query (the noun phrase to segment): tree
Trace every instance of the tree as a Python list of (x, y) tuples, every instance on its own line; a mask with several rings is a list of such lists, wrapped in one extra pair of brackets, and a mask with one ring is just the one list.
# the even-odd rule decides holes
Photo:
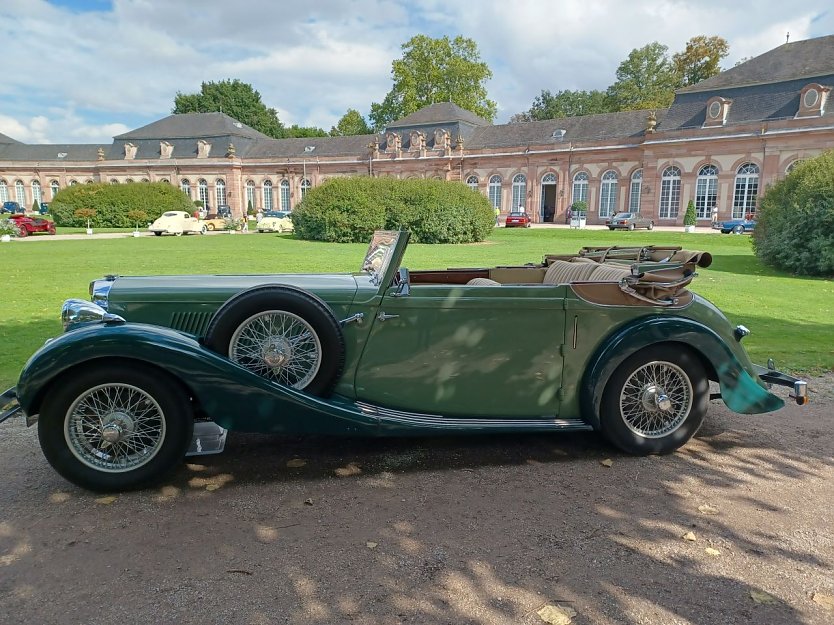
[(348, 109), (347, 111), (338, 122), (337, 125), (332, 127), (330, 132), (330, 136), (352, 136), (357, 135), (372, 134), (373, 132), (362, 115), (354, 109)]
[(717, 36), (707, 37), (702, 35), (691, 38), (687, 43), (684, 51), (673, 55), (673, 61), (676, 71), (680, 77), (680, 86), (692, 85), (718, 74), (721, 70), (719, 66), (720, 61), (729, 54), (729, 44), (724, 38)]
[(273, 138), (280, 138), (284, 136), (284, 129), (274, 108), (269, 108), (262, 102), (260, 94), (250, 85), (235, 79), (216, 82), (202, 82), (200, 93), (186, 94), (177, 92), (172, 113), (177, 114), (197, 112), (222, 112), (239, 121)]
[(282, 137), (286, 138), (295, 137), (325, 137), (330, 135), (324, 130), (317, 127), (304, 127), (294, 124), (294, 125), (284, 129)]
[(654, 42), (641, 48), (632, 50), (628, 57), (619, 66), (616, 73), (617, 80), (607, 91), (617, 111), (665, 108), (671, 105), (674, 98), (674, 90), (679, 85), (680, 79), (673, 64), (669, 59), (667, 46)]
[(585, 91), (573, 91), (569, 90), (557, 91), (554, 95), (548, 90), (543, 90), (540, 95), (535, 98), (532, 106), (528, 113), (529, 120), (544, 120), (565, 117), (571, 117), (610, 112), (615, 110), (611, 100), (606, 92), (597, 90)]
[(430, 104), (441, 102), (451, 102), (490, 121), (494, 119), (497, 109), (496, 103), (488, 99), (485, 83), (492, 75), (491, 69), (481, 60), (476, 42), (458, 35), (453, 40), (446, 36), (439, 38), (431, 38), (425, 35), (417, 35), (404, 44), (402, 58), (392, 61), (393, 86), (382, 103), (372, 103), (370, 117), (375, 129), (381, 129), (391, 122)]

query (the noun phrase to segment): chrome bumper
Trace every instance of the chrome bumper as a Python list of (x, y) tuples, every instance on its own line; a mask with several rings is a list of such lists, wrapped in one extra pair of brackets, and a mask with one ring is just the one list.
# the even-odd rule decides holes
[(770, 361), (767, 367), (754, 364), (755, 370), (761, 380), (769, 385), (774, 384), (782, 386), (792, 387), (793, 391), (790, 396), (795, 400), (798, 405), (804, 405), (808, 403), (807, 388), (807, 382), (781, 372), (777, 371)]
[(14, 387), (7, 390), (0, 395), (0, 423), (10, 418), (22, 414), (22, 410), (17, 400), (16, 390)]

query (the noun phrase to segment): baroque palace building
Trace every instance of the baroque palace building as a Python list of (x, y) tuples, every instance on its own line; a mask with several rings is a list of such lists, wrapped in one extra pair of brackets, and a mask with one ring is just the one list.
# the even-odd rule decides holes
[(784, 177), (797, 163), (834, 147), (834, 108), (828, 103), (834, 78), (834, 35), (783, 45), (698, 84), (678, 90), (671, 108), (653, 111), (632, 111), (495, 126), (452, 103), (433, 104), (391, 124), (379, 135), (312, 138), (272, 139), (222, 113), (175, 114), (114, 138), (112, 144), (29, 145), (0, 134), (0, 201), (15, 200), (28, 209), (36, 201), (49, 201), (62, 186), (95, 182), (118, 184), (136, 181), (162, 181), (178, 186), (193, 199), (201, 199), (211, 211), (226, 203), (238, 217), (250, 203), (253, 208), (291, 210), (309, 189), (334, 176), (360, 175), (459, 180), (487, 196), (504, 213), (523, 207), (537, 221), (564, 223), (572, 202), (586, 201), (588, 223), (600, 223), (617, 211), (639, 211), (659, 225), (681, 224), (688, 200), (695, 202), (698, 219), (707, 225), (715, 208), (719, 220), (755, 213), (759, 195), (770, 184)]

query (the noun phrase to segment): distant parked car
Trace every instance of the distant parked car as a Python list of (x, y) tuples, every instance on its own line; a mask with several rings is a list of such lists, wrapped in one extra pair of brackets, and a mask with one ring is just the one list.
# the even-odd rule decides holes
[(49, 213), (49, 203), (45, 202), (41, 202), (40, 204), (39, 213), (40, 215), (44, 215)]
[(204, 221), (207, 231), (222, 230), (228, 229), (229, 224), (234, 224), (234, 229), (240, 231), (242, 228), (242, 223), (234, 222), (230, 216), (226, 217), (215, 214), (210, 214)]
[(0, 209), (0, 214), (6, 213), (15, 214), (24, 214), (25, 211), (21, 207), (19, 203), (15, 201), (5, 201)]
[(630, 231), (640, 228), (645, 228), (648, 230), (652, 230), (654, 226), (654, 222), (648, 218), (644, 218), (640, 213), (632, 212), (619, 212), (605, 222), (607, 226), (610, 230), (621, 229), (626, 229)]
[(231, 217), (231, 207), (227, 204), (222, 204), (218, 206), (217, 214), (221, 217)]
[(194, 217), (183, 211), (167, 211), (149, 226), (149, 230), (157, 236), (164, 234), (173, 234), (177, 236), (184, 234), (192, 233), (205, 234), (207, 227), (202, 221)]
[(531, 224), (531, 218), (526, 212), (512, 212), (508, 214), (505, 223), (505, 227), (525, 227), (529, 228)]
[(294, 228), (291, 218), (291, 213), (284, 211), (269, 211), (257, 225), (258, 232), (292, 232)]
[(39, 233), (56, 234), (56, 228), (52, 221), (38, 217), (31, 217), (21, 214), (14, 214), (9, 218), (18, 228), (19, 233), (18, 236), (25, 237), (31, 234)]
[(751, 233), (754, 229), (756, 225), (756, 220), (745, 218), (743, 219), (733, 219), (721, 222), (717, 222), (712, 225), (712, 228), (720, 230), (724, 234), (729, 234), (727, 233), (738, 234)]

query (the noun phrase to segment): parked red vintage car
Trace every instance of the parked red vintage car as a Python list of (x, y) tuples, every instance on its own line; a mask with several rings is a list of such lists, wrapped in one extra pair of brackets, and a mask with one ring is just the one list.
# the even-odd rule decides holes
[(56, 228), (52, 221), (39, 217), (31, 217), (21, 214), (18, 214), (8, 217), (18, 228), (19, 233), (18, 236), (25, 237), (31, 234), (40, 232), (47, 233), (52, 235), (56, 234)]
[(505, 227), (530, 227), (531, 223), (531, 220), (528, 214), (524, 212), (510, 212), (506, 219)]

